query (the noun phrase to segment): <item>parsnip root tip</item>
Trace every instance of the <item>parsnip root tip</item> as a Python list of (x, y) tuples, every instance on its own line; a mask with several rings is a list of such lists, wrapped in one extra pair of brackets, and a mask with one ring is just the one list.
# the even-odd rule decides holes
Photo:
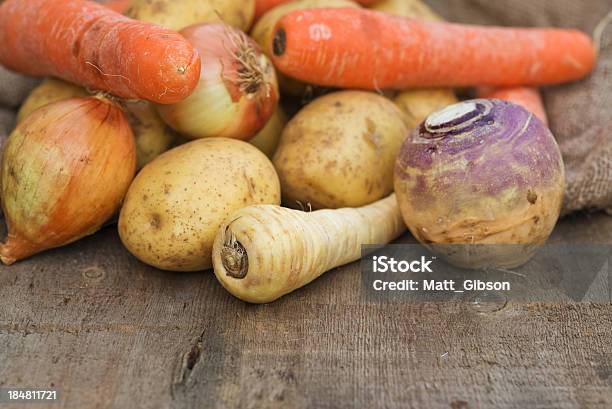
[(248, 259), (248, 255), (245, 249), (240, 242), (238, 242), (233, 234), (230, 234), (229, 240), (224, 241), (221, 251), (221, 255), (222, 263), (227, 275), (233, 278), (240, 279), (245, 278), (248, 272), (248, 268), (249, 264)]

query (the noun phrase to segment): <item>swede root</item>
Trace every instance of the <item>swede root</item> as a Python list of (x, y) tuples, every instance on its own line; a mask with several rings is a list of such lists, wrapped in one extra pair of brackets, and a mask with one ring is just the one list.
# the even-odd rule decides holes
[(313, 281), (326, 271), (359, 259), (362, 244), (386, 244), (401, 235), (406, 229), (394, 194), (386, 198), (360, 208), (348, 208), (307, 212), (270, 205), (257, 205), (244, 208), (234, 213), (221, 227), (215, 239), (213, 250), (213, 265), (217, 279), (232, 294), (242, 300), (253, 303), (265, 303), (273, 301)]

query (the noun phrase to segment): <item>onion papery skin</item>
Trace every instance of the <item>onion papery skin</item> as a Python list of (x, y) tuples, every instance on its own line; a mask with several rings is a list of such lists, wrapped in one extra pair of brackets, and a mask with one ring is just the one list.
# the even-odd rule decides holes
[[(564, 166), (559, 148), (550, 130), (534, 115), (517, 105), (499, 100), (479, 99), (456, 104), (430, 115), (404, 142), (396, 163), (394, 184), (402, 214), (409, 229), (418, 240), (444, 256), (453, 264), (469, 268), (500, 267), (511, 268), (524, 264), (539, 246), (547, 240), (559, 217), (564, 189)], [(442, 246), (460, 244), (469, 246)]]
[(69, 99), (47, 105), (33, 112), (11, 133), (2, 161), (2, 205), (8, 228), (7, 240), (0, 247), (0, 259), (6, 264), (10, 264), (39, 252), (64, 245), (95, 232), (117, 211), (134, 176), (136, 161), (134, 138), (128, 122), (121, 108), (103, 97)]
[[(224, 137), (245, 140), (252, 138), (264, 127), (277, 108), (279, 97), (277, 78), (272, 64), (255, 42), (243, 33), (222, 23), (193, 25), (180, 32), (200, 53), (202, 62), (200, 82), (193, 93), (186, 99), (176, 104), (156, 106), (163, 120), (175, 130), (192, 139), (211, 137)], [(238, 72), (246, 73), (246, 69), (236, 56), (241, 50), (250, 53), (253, 57), (252, 64), (257, 67), (258, 85), (239, 80)]]

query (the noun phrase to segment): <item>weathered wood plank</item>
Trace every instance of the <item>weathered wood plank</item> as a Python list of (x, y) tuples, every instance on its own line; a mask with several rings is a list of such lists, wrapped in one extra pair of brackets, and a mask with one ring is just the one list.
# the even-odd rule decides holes
[[(205, 407), (294, 408), (358, 408), (365, 407), (472, 408), (489, 407), (512, 408), (570, 408), (585, 407), (604, 408), (612, 406), (612, 307), (607, 304), (512, 304), (494, 314), (480, 314), (460, 300), (443, 303), (401, 304), (366, 304), (359, 300), (360, 277), (356, 263), (329, 273), (310, 285), (270, 305), (256, 306), (243, 304), (225, 292), (210, 273), (178, 274), (158, 271), (134, 260), (121, 246), (112, 227), (66, 248), (48, 252), (8, 268), (0, 267), (0, 387), (57, 387), (64, 393), (60, 408), (201, 408)], [(558, 227), (552, 241), (612, 243), (612, 217), (592, 213), (564, 220)]]

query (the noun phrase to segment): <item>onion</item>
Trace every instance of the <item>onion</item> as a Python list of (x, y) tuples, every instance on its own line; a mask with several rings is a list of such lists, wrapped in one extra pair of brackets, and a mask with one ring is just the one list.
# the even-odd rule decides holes
[[(559, 148), (551, 132), (537, 117), (517, 105), (497, 100), (478, 99), (455, 104), (430, 115), (413, 134), (405, 140), (397, 160), (395, 175), (395, 188), (402, 213), (408, 227), (416, 238), (444, 256), (451, 262), (462, 267), (514, 267), (524, 264), (549, 236), (559, 216), (564, 188), (564, 168)], [(469, 246), (439, 246), (446, 244), (468, 244)], [(495, 246), (499, 244), (512, 244), (512, 246)]]
[[(132, 128), (136, 143), (137, 169), (139, 169), (170, 148), (176, 140), (176, 134), (163, 122), (150, 102), (141, 100), (122, 100), (120, 103)], [(18, 123), (24, 120), (35, 110), (52, 102), (73, 98), (90, 96), (89, 92), (79, 86), (54, 78), (49, 78), (43, 82), (31, 92), (20, 108), (17, 118)]]
[(45, 106), (30, 114), (10, 135), (4, 154), (1, 168), (2, 204), (8, 228), (8, 238), (0, 247), (0, 258), (6, 265), (42, 251), (64, 245), (97, 231), (117, 210), (134, 176), (136, 163), (134, 137), (125, 116), (119, 107), (103, 97), (65, 99)]
[(191, 138), (216, 137), (225, 137), (246, 140), (252, 137), (264, 127), (276, 109), (278, 102), (278, 86), (273, 66), (256, 43), (243, 33), (222, 23), (193, 25), (180, 32), (198, 51), (202, 58), (202, 65), (200, 82), (195, 91), (186, 99), (176, 104), (156, 106), (163, 120), (174, 129)]

